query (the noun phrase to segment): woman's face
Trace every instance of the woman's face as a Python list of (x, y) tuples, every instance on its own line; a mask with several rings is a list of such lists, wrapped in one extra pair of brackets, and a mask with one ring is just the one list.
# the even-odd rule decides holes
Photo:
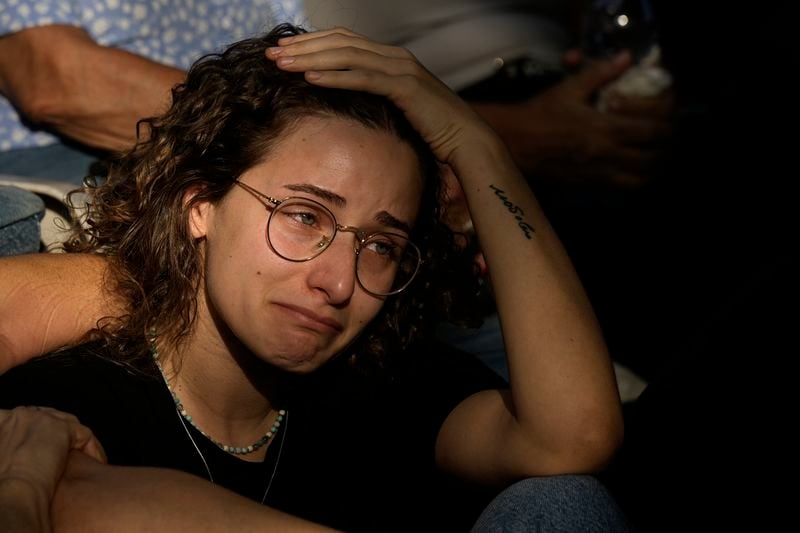
[[(274, 254), (265, 237), (269, 211), (253, 195), (236, 186), (218, 204), (199, 204), (192, 212), (192, 229), (195, 237), (205, 237), (205, 279), (200, 296), (197, 334), (212, 342), (224, 342), (226, 326), (251, 353), (277, 367), (294, 372), (313, 371), (347, 346), (376, 315), (385, 301), (364, 291), (355, 278), (355, 234), (340, 231), (324, 253), (307, 262), (290, 262)], [(329, 208), (339, 224), (358, 227), (370, 233), (379, 230), (404, 233), (397, 224), (414, 225), (423, 188), (417, 158), (410, 146), (393, 135), (343, 119), (307, 117), (274, 147), (268, 159), (245, 172), (240, 181), (278, 200), (291, 195), (313, 199)]]

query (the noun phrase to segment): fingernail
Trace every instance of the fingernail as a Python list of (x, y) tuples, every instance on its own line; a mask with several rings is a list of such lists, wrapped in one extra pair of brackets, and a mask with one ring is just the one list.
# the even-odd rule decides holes
[(283, 51), (283, 47), (268, 47), (267, 50), (268, 55), (275, 57), (279, 56)]
[(287, 66), (295, 62), (295, 58), (290, 56), (284, 56), (286, 57), (281, 57), (277, 59), (277, 64), (280, 66)]
[(284, 45), (289, 44), (293, 42), (295, 38), (294, 36), (287, 36), (289, 37), (284, 37), (279, 39), (278, 42), (279, 45)]
[(322, 73), (315, 71), (307, 71), (305, 74), (306, 79), (310, 81), (314, 81), (318, 80), (322, 77)]

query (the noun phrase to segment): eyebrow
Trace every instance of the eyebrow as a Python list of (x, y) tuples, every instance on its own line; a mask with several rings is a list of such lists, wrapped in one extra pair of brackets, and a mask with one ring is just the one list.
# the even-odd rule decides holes
[(398, 219), (386, 211), (381, 211), (376, 215), (375, 220), (380, 223), (380, 224), (398, 229), (410, 235), (411, 233), (411, 225)]
[(328, 190), (309, 184), (289, 184), (284, 187), (290, 190), (298, 192), (304, 192), (316, 196), (341, 208), (345, 206), (347, 202), (345, 198)]
[[(337, 194), (322, 188), (309, 184), (288, 184), (283, 187), (292, 191), (310, 194), (335, 205), (341, 208), (346, 206), (347, 200), (343, 197)], [(411, 234), (411, 226), (410, 224), (400, 220), (385, 210), (379, 212), (375, 217), (376, 222), (405, 232), (407, 234)]]

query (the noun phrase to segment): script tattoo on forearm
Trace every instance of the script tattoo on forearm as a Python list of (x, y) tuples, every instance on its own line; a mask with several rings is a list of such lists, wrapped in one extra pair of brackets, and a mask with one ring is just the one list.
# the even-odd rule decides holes
[(530, 240), (535, 230), (531, 225), (524, 220), (524, 210), (510, 201), (506, 195), (505, 191), (493, 185), (488, 186), (494, 191), (496, 195), (508, 210), (514, 217), (519, 227), (523, 232), (526, 238)]

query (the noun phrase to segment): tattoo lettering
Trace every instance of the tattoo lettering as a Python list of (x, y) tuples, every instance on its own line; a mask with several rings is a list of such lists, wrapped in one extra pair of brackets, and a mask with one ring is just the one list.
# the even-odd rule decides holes
[(532, 239), (532, 234), (536, 231), (531, 225), (524, 220), (524, 212), (521, 208), (510, 201), (506, 195), (505, 191), (493, 185), (488, 186), (494, 191), (496, 195), (503, 203), (511, 214), (514, 215), (515, 220), (527, 239)]

